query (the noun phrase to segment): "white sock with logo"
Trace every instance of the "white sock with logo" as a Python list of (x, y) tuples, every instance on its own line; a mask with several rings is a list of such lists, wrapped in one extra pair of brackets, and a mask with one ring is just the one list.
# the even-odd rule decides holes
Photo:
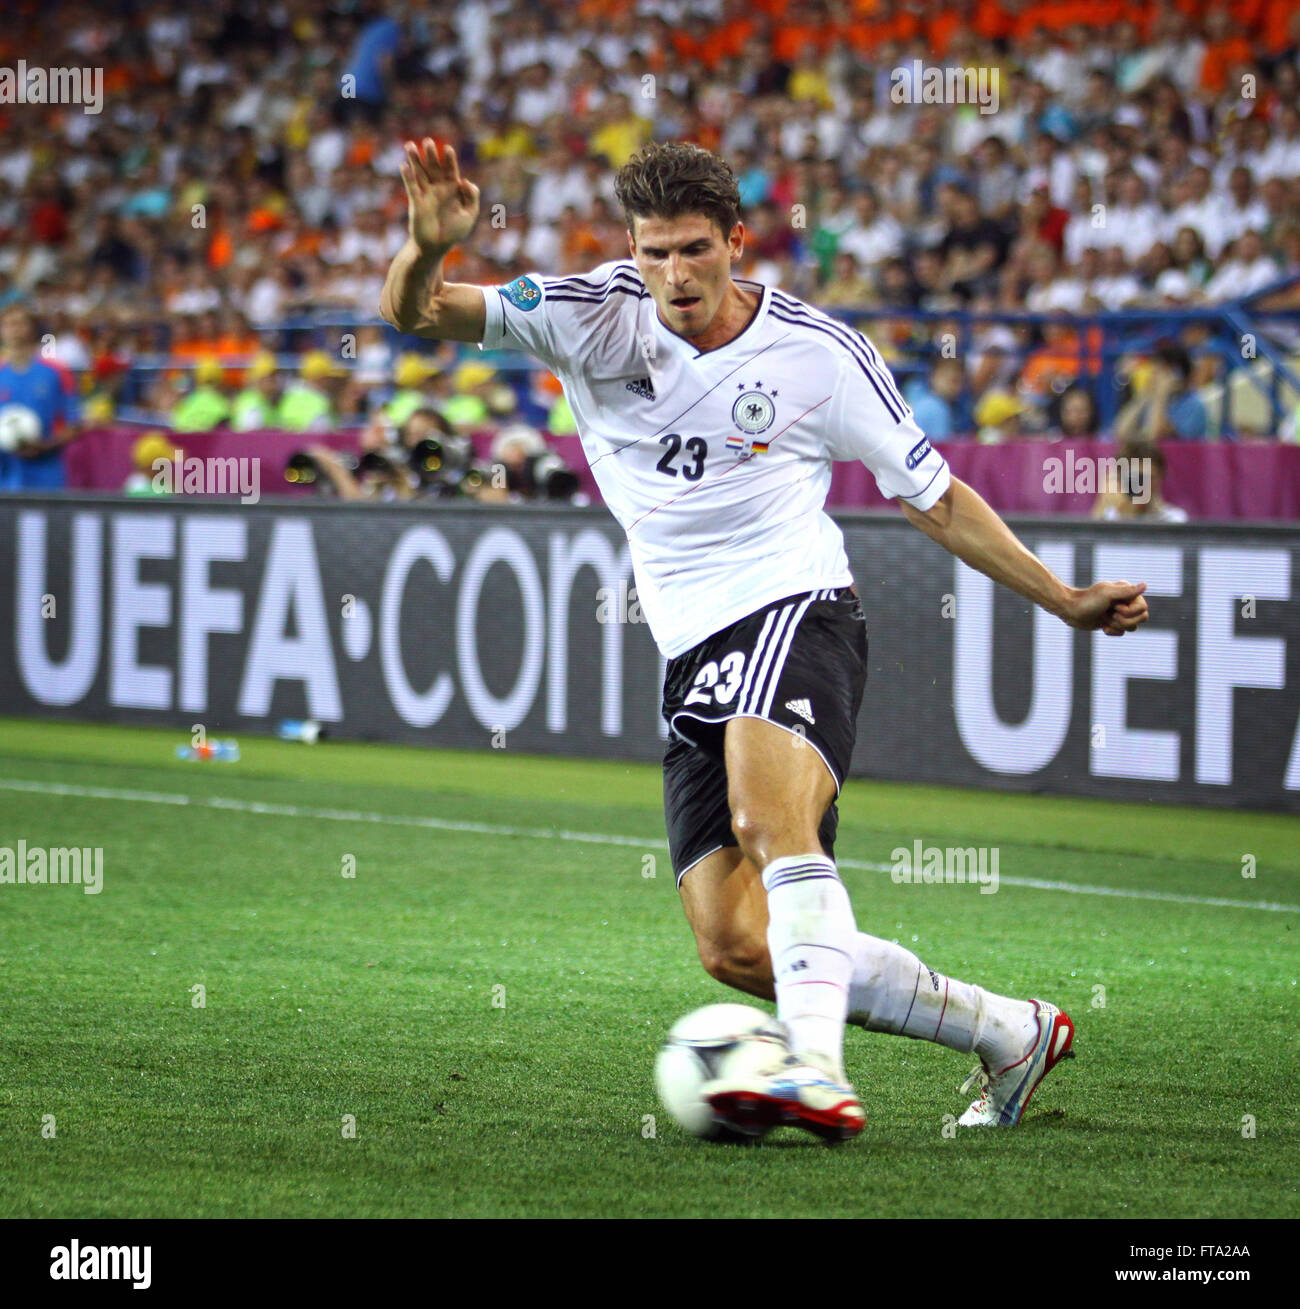
[(769, 910), (768, 944), (773, 967), (778, 1016), (789, 1028), (791, 1049), (801, 1059), (844, 1081), (842, 1060), (843, 1031), (849, 1002), (849, 988), (854, 969), (853, 949), (856, 930), (851, 904), (832, 860), (820, 853), (773, 859), (762, 872)]
[(858, 932), (853, 943), (854, 970), (850, 990), (848, 1021), (866, 1029), (931, 1041), (961, 1052), (975, 1052), (996, 1071), (1022, 1057), (1028, 1044), (1037, 1037), (1036, 1013), (1031, 1003), (996, 995), (981, 987), (936, 973), (904, 946)]

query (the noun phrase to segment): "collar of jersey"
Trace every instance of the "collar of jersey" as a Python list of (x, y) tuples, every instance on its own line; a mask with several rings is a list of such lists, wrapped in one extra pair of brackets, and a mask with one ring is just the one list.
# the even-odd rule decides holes
[(709, 351), (700, 351), (690, 342), (672, 331), (661, 320), (657, 307), (651, 298), (651, 310), (656, 338), (661, 341), (673, 352), (686, 359), (699, 359), (707, 357), (724, 356), (733, 349), (742, 348), (754, 340), (767, 314), (770, 301), (770, 288), (764, 284), (745, 279), (734, 279), (738, 285), (755, 290), (760, 294), (760, 302), (748, 325), (735, 337), (723, 345)]

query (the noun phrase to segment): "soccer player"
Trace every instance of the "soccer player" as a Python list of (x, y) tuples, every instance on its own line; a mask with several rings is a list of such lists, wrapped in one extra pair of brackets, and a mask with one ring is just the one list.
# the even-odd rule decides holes
[(0, 451), (0, 490), (59, 490), (66, 485), (63, 448), (80, 434), (79, 415), (72, 376), (56, 361), (41, 357), (35, 323), (30, 312), (21, 305), (10, 305), (0, 315), (0, 407), (12, 404), (27, 406), (37, 417), (40, 428), (39, 438), (21, 445), (11, 454)]
[(523, 276), (500, 288), (448, 283), (442, 273), (443, 256), (475, 226), (479, 190), (459, 173), (455, 152), (428, 139), (406, 145), (409, 238), (391, 265), (380, 302), (383, 318), (403, 332), (531, 352), (560, 377), (602, 497), (627, 533), (639, 601), (667, 664), (663, 709), (670, 731), (664, 761), (664, 795), (670, 850), (681, 898), (706, 970), (732, 987), (772, 1000), (789, 1032), (791, 1054), (756, 1076), (707, 1083), (702, 1092), (724, 1123), (752, 1135), (784, 1122), (837, 1141), (859, 1133), (866, 1116), (841, 1064), (844, 1024), (934, 1041), (980, 1059), (970, 1081), (983, 1089), (959, 1121), (964, 1125), (1015, 1125), (1036, 1085), (1069, 1050), (1074, 1030), (1068, 1017), (1046, 1001), (1010, 999), (937, 973), (900, 945), (860, 932), (834, 861), (837, 796), (849, 766), (866, 673), (867, 631), (839, 530), (824, 511), (833, 459), (860, 459), (912, 523), (956, 556), (1079, 629), (1121, 636), (1146, 620), (1145, 584), (1106, 582), (1071, 588), (1042, 564), (929, 444), (872, 344), (859, 333), (777, 289), (732, 278), (745, 238), (735, 177), (725, 161), (691, 144), (649, 144), (618, 171), (617, 190), (628, 224), (630, 258), (570, 277)]

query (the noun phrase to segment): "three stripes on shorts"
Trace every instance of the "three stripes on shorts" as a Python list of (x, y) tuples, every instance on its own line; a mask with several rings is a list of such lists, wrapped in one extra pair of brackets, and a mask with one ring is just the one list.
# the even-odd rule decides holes
[(768, 717), (785, 662), (800, 620), (811, 603), (833, 599), (837, 593), (835, 589), (825, 589), (813, 592), (799, 600), (769, 611), (754, 647), (739, 695), (737, 714)]

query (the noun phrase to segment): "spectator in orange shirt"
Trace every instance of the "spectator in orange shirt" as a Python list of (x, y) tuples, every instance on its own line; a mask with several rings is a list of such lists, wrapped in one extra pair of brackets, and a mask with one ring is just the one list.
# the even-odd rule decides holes
[(1038, 0), (1038, 3), (1026, 4), (1014, 21), (1012, 31), (1017, 42), (1027, 41), (1037, 29), (1054, 34), (1076, 24), (1080, 21), (1076, 5), (1067, 0)]
[(301, 257), (315, 258), (319, 253), (323, 242), (323, 233), (309, 229), (297, 216), (290, 214), (274, 239), (274, 250), (280, 258), (290, 260)]
[(921, 33), (921, 21), (916, 15), (906, 9), (896, 0), (881, 0), (864, 25), (866, 36), (866, 52), (870, 54), (886, 43), (905, 43), (916, 39)]
[(772, 52), (776, 59), (788, 65), (794, 65), (807, 48), (820, 49), (828, 33), (828, 26), (819, 21), (818, 11), (813, 5), (796, 3), (790, 6), (789, 14), (774, 27), (772, 39)]
[(1279, 55), (1300, 46), (1300, 9), (1293, 0), (1266, 0), (1262, 25), (1261, 36), (1268, 54)]
[(1097, 351), (1100, 342), (1095, 339), (1084, 342), (1077, 331), (1064, 321), (1046, 323), (1043, 328), (1044, 344), (1029, 354), (1020, 378), (1020, 390), (1043, 403), (1049, 402), (1059, 395), (1083, 373), (1096, 374), (1100, 369), (1100, 360)]
[(600, 237), (588, 220), (581, 217), (575, 207), (571, 205), (565, 207), (558, 224), (558, 231), (561, 253), (561, 272), (566, 273), (585, 271), (598, 261), (602, 248)]
[(247, 218), (247, 227), (250, 232), (275, 230), (282, 226), (286, 203), (284, 195), (262, 179), (253, 183), (253, 199)]
[(237, 310), (227, 307), (220, 311), (217, 319), (219, 334), (215, 341), (217, 355), (225, 362), (248, 360), (262, 349), (260, 339), (251, 329), (243, 315)]
[(933, 57), (941, 59), (947, 56), (954, 34), (959, 31), (970, 28), (973, 18), (974, 0), (956, 0), (956, 2), (944, 5), (931, 15), (925, 25), (927, 43)]
[(720, 21), (704, 42), (700, 55), (709, 69), (715, 69), (722, 59), (736, 57), (741, 54), (747, 41), (756, 33), (758, 25), (751, 15), (752, 6), (745, 0), (726, 0)]
[(1011, 7), (1002, 0), (976, 0), (972, 20), (973, 31), (983, 40), (991, 42), (1004, 39), (1010, 32), (1014, 16), (1008, 11)]
[(1215, 9), (1206, 16), (1207, 45), (1200, 72), (1200, 83), (1203, 90), (1216, 95), (1223, 91), (1232, 72), (1241, 65), (1252, 64), (1252, 52), (1249, 40), (1238, 31), (1234, 31), (1232, 20), (1224, 9)]
[(671, 42), (678, 59), (685, 61), (701, 59), (710, 35), (710, 30), (704, 18), (697, 14), (692, 14), (686, 19), (685, 28), (672, 29)]
[(175, 359), (181, 361), (193, 361), (200, 357), (202, 353), (199, 337), (198, 320), (196, 315), (185, 314), (174, 317), (169, 353)]
[(228, 229), (223, 225), (214, 232), (206, 253), (206, 261), (209, 267), (215, 270), (225, 269), (233, 258), (234, 242)]
[(197, 326), (197, 334), (192, 346), (198, 356), (217, 357), (220, 353), (221, 332), (219, 322), (219, 315), (216, 309), (209, 309), (199, 315)]

